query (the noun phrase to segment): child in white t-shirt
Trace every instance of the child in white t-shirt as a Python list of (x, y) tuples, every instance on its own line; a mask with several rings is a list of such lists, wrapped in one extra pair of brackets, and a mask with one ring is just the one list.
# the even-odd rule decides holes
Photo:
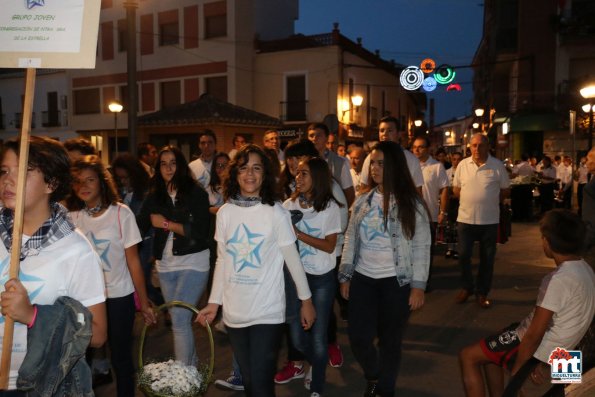
[(111, 360), (117, 379), (117, 394), (122, 397), (135, 394), (134, 369), (132, 357), (132, 333), (135, 315), (135, 305), (133, 293), (137, 291), (141, 312), (147, 325), (156, 321), (147, 297), (145, 281), (136, 245), (142, 241), (133, 212), (126, 206), (120, 203), (116, 188), (111, 176), (97, 156), (89, 155), (78, 160), (71, 166), (74, 180), (72, 193), (68, 200), (68, 204), (73, 222), (86, 235), (101, 259), (105, 281), (107, 298), (106, 303), (108, 319), (108, 339), (111, 349)]
[(520, 323), (513, 324), (495, 334), (463, 349), (460, 354), (462, 374), (467, 396), (484, 396), (484, 381), (482, 373), (482, 367), (492, 375), (486, 377), (488, 388), (491, 396), (501, 396), (504, 388), (502, 369), (506, 369), (514, 376), (503, 395), (514, 396), (520, 387), (525, 395), (542, 395), (551, 387), (549, 361), (551, 353), (557, 348), (571, 350), (577, 345), (588, 329), (595, 314), (595, 275), (590, 267), (581, 257), (586, 227), (578, 216), (563, 208), (547, 211), (540, 224), (544, 254), (555, 261), (557, 268), (542, 280), (534, 310)]
[[(106, 322), (104, 285), (99, 258), (89, 243), (68, 218), (67, 210), (58, 203), (70, 192), (70, 162), (66, 150), (56, 140), (40, 137), (31, 137), (29, 151), (25, 189), (22, 244), (20, 259), (19, 279), (10, 279), (9, 266), (11, 256), (14, 215), (17, 199), (17, 179), (19, 172), (19, 142), (11, 141), (6, 143), (1, 156), (0, 175), (0, 195), (3, 205), (0, 211), (0, 283), (2, 287), (0, 302), (2, 309), (0, 320), (0, 339), (4, 337), (4, 324), (5, 316), (15, 320), (12, 355), (8, 389), (11, 395), (20, 396), (19, 392), (15, 390), (18, 372), (27, 352), (27, 328), (44, 327), (42, 323), (36, 322), (37, 305), (52, 305), (60, 296), (69, 296), (88, 308), (93, 316), (91, 346), (96, 347), (102, 346), (106, 339)], [(91, 385), (80, 384), (81, 390), (91, 390)]]
[(223, 305), (223, 318), (240, 370), (247, 396), (263, 397), (274, 396), (274, 376), (283, 323), (285, 319), (285, 305), (283, 267), (285, 261), (296, 284), (299, 296), (302, 301), (302, 326), (308, 330), (314, 323), (315, 314), (307, 281), (295, 244), (295, 237), (288, 212), (276, 201), (275, 180), (269, 160), (262, 150), (254, 145), (246, 145), (236, 155), (230, 164), (229, 177), (224, 183), (225, 203), (218, 212), (215, 238), (218, 244), (218, 256), (209, 303), (200, 313), (197, 319), (200, 323), (212, 322), (220, 306)]
[[(296, 316), (291, 317), (297, 320), (290, 322), (290, 332), (294, 345), (305, 354), (312, 367), (305, 380), (305, 386), (313, 393), (323, 394), (324, 389), (326, 364), (328, 360), (327, 331), (336, 291), (337, 283), (334, 270), (335, 266), (335, 249), (337, 234), (341, 232), (340, 215), (338, 203), (332, 194), (331, 175), (326, 161), (320, 158), (309, 158), (299, 163), (296, 178), (296, 191), (282, 206), (291, 211), (300, 211), (303, 215), (294, 227), (298, 240), (298, 246), (302, 263), (305, 269), (317, 316), (317, 320), (311, 330), (307, 333), (302, 329)], [(288, 302), (289, 307), (294, 306), (294, 302)]]

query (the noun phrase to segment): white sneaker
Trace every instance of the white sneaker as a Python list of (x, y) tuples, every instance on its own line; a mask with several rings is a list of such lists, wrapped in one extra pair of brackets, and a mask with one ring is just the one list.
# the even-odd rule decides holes
[(318, 393), (316, 392), (312, 392), (314, 393), (311, 393), (310, 397), (320, 397), (322, 396)]
[[(304, 379), (304, 386), (307, 390), (311, 390), (310, 389), (312, 378), (312, 366), (310, 366), (308, 371)], [(320, 395), (317, 393), (313, 393), (313, 395)]]

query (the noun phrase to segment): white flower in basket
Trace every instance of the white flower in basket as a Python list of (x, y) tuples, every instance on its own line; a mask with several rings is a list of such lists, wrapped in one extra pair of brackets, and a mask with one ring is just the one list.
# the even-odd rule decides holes
[(203, 381), (203, 376), (195, 366), (187, 366), (180, 362), (169, 359), (168, 361), (148, 364), (143, 367), (139, 376), (139, 382), (146, 390), (147, 386), (153, 392), (160, 395), (166, 395), (188, 397), (200, 395)]
[[(207, 324), (206, 328), (210, 347), (210, 359), (208, 363), (201, 366), (188, 366), (179, 361), (171, 360), (161, 362), (145, 363), (143, 359), (143, 354), (147, 325), (144, 326), (140, 336), (139, 359), (139, 371), (138, 384), (145, 395), (159, 397), (196, 397), (204, 394), (211, 378), (214, 365), (214, 343), (210, 327)], [(171, 301), (160, 306), (155, 310), (159, 311), (176, 306), (190, 310), (196, 314), (200, 312), (193, 306), (184, 302), (178, 301)]]

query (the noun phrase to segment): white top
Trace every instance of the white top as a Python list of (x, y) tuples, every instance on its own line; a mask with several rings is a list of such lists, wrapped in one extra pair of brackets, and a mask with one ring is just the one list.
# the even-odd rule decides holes
[(361, 194), (361, 173), (358, 174), (355, 170), (356, 169), (351, 168), (350, 171), (351, 176), (355, 192), (356, 196), (357, 195)]
[(212, 164), (212, 160), (207, 162), (199, 158), (187, 164), (193, 173), (195, 179), (200, 183), (202, 187), (206, 189), (210, 182), (210, 172)]
[[(563, 262), (557, 269), (546, 276), (541, 282), (536, 304), (535, 305), (554, 312), (550, 326), (546, 331), (534, 357), (547, 364), (551, 352), (557, 348), (572, 349), (579, 343), (589, 327), (595, 314), (595, 275), (589, 265), (583, 260)], [(522, 339), (532, 320), (535, 311), (532, 311), (519, 326), (517, 331)]]
[(557, 178), (560, 179), (561, 183), (565, 185), (570, 185), (572, 182), (572, 166), (567, 166), (563, 164), (560, 164), (557, 169)]
[(375, 192), (372, 198), (370, 210), (363, 219), (360, 225), (360, 247), (358, 261), (356, 271), (364, 275), (376, 279), (391, 277), (397, 276), (394, 260), (393, 250), (389, 232), (384, 226), (383, 207), (383, 193)]
[(430, 213), (432, 222), (437, 222), (440, 206), (440, 189), (449, 187), (449, 181), (446, 172), (442, 163), (429, 156), (426, 162), (420, 162), (424, 181), (424, 184), (422, 190), (422, 195)]
[[(424, 183), (419, 160), (409, 151), (404, 148), (402, 148), (404, 154), (406, 158), (407, 164), (415, 186), (419, 188), (419, 187), (423, 186)], [(369, 186), (370, 184), (369, 179), (370, 155), (369, 153), (364, 162), (361, 173), (361, 182)]]
[[(543, 176), (551, 178), (556, 179), (557, 175), (557, 170), (555, 167), (551, 166), (547, 168), (542, 168), (541, 173), (542, 171)], [(554, 180), (542, 180), (542, 184), (551, 184), (555, 182)]]
[(228, 152), (228, 157), (229, 155), (230, 160), (233, 160), (238, 151), (238, 150), (234, 148), (232, 149)]
[[(207, 249), (199, 252), (182, 255), (173, 255), (173, 242), (175, 238), (174, 232), (170, 231), (165, 245), (163, 251), (161, 260), (156, 260), (155, 265), (156, 269), (159, 273), (163, 273), (176, 271), (191, 270), (203, 272), (209, 271), (210, 267), (210, 251)], [(169, 194), (171, 200), (175, 204), (176, 193), (172, 194)]]
[(213, 207), (219, 207), (224, 204), (223, 196), (221, 191), (221, 187), (218, 187), (220, 188), (215, 190), (210, 186), (212, 185), (208, 185), (205, 189), (208, 194), (209, 198), (209, 205)]
[[(347, 159), (343, 157), (337, 155), (333, 152), (338, 159), (337, 164), (341, 164), (340, 177), (337, 181), (342, 189), (345, 190), (353, 186), (353, 182), (351, 176), (350, 169), (350, 165)], [(328, 164), (328, 158), (325, 158)], [(332, 169), (331, 172), (333, 174)]]
[[(61, 296), (68, 296), (80, 302), (87, 307), (95, 305), (105, 301), (104, 283), (100, 260), (87, 239), (78, 230), (73, 232), (40, 251), (38, 255), (28, 257), (20, 263), (20, 280), (27, 290), (32, 304), (51, 305)], [(16, 389), (16, 380), (27, 350), (27, 325), (15, 321), (11, 364), (8, 389)], [(4, 285), (8, 280), (10, 256), (4, 245), (0, 242), (0, 291), (4, 291)], [(0, 315), (0, 338), (4, 337), (4, 317)], [(23, 245), (28, 240), (29, 236), (23, 236)]]
[(86, 236), (101, 259), (108, 298), (116, 298), (126, 296), (134, 292), (134, 287), (127, 264), (125, 253), (126, 249), (142, 241), (140, 233), (133, 212), (126, 206), (120, 203), (110, 206), (100, 215), (96, 217), (89, 216), (85, 210), (75, 211), (70, 213), (73, 222)]
[[(341, 233), (341, 225), (339, 208), (335, 202), (331, 201), (328, 207), (321, 212), (317, 212), (312, 208), (305, 209), (300, 207), (299, 200), (295, 200), (287, 199), (282, 206), (288, 210), (299, 210), (304, 214), (301, 220), (295, 225), (300, 231), (314, 237), (323, 239), (330, 234)], [(319, 275), (327, 273), (335, 268), (336, 262), (336, 258), (335, 251), (328, 253), (319, 250), (303, 242), (298, 240), (298, 245), (300, 256), (305, 272), (309, 274)]]
[(250, 207), (241, 207), (226, 202), (217, 213), (215, 239), (218, 244), (218, 258), (209, 302), (223, 305), (223, 319), (225, 324), (231, 327), (245, 327), (257, 324), (278, 324), (285, 322), (285, 293), (283, 267), (284, 261), (280, 248), (295, 243), (296, 238), (292, 226), (289, 212), (279, 204), (272, 206), (260, 204)]
[(513, 165), (512, 173), (519, 176), (532, 176), (534, 171), (530, 164), (525, 161), (523, 161), (518, 164), (514, 166)]
[(455, 176), (453, 182), (453, 187), (461, 187), (460, 198), (460, 202), (457, 221), (469, 224), (482, 225), (499, 224), (499, 209), (500, 193), (501, 189), (506, 189), (510, 187), (510, 181), (506, 170), (502, 162), (489, 155), (487, 161), (480, 167), (469, 157), (461, 160), (455, 172)]

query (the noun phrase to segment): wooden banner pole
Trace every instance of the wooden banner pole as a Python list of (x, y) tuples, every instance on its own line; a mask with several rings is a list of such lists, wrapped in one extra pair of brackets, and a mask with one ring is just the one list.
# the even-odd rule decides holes
[[(17, 184), (16, 196), (17, 200), (14, 215), (11, 255), (9, 273), (9, 279), (18, 278), (19, 273), (24, 211), (25, 197), (25, 189), (28, 165), (29, 145), (36, 73), (36, 69), (32, 68), (26, 68), (25, 93), (23, 107), (23, 117), (20, 137), (20, 141)], [(2, 345), (2, 354), (0, 360), (0, 389), (6, 390), (8, 387), (13, 339), (14, 325), (14, 321), (10, 318), (5, 316), (4, 335)]]

